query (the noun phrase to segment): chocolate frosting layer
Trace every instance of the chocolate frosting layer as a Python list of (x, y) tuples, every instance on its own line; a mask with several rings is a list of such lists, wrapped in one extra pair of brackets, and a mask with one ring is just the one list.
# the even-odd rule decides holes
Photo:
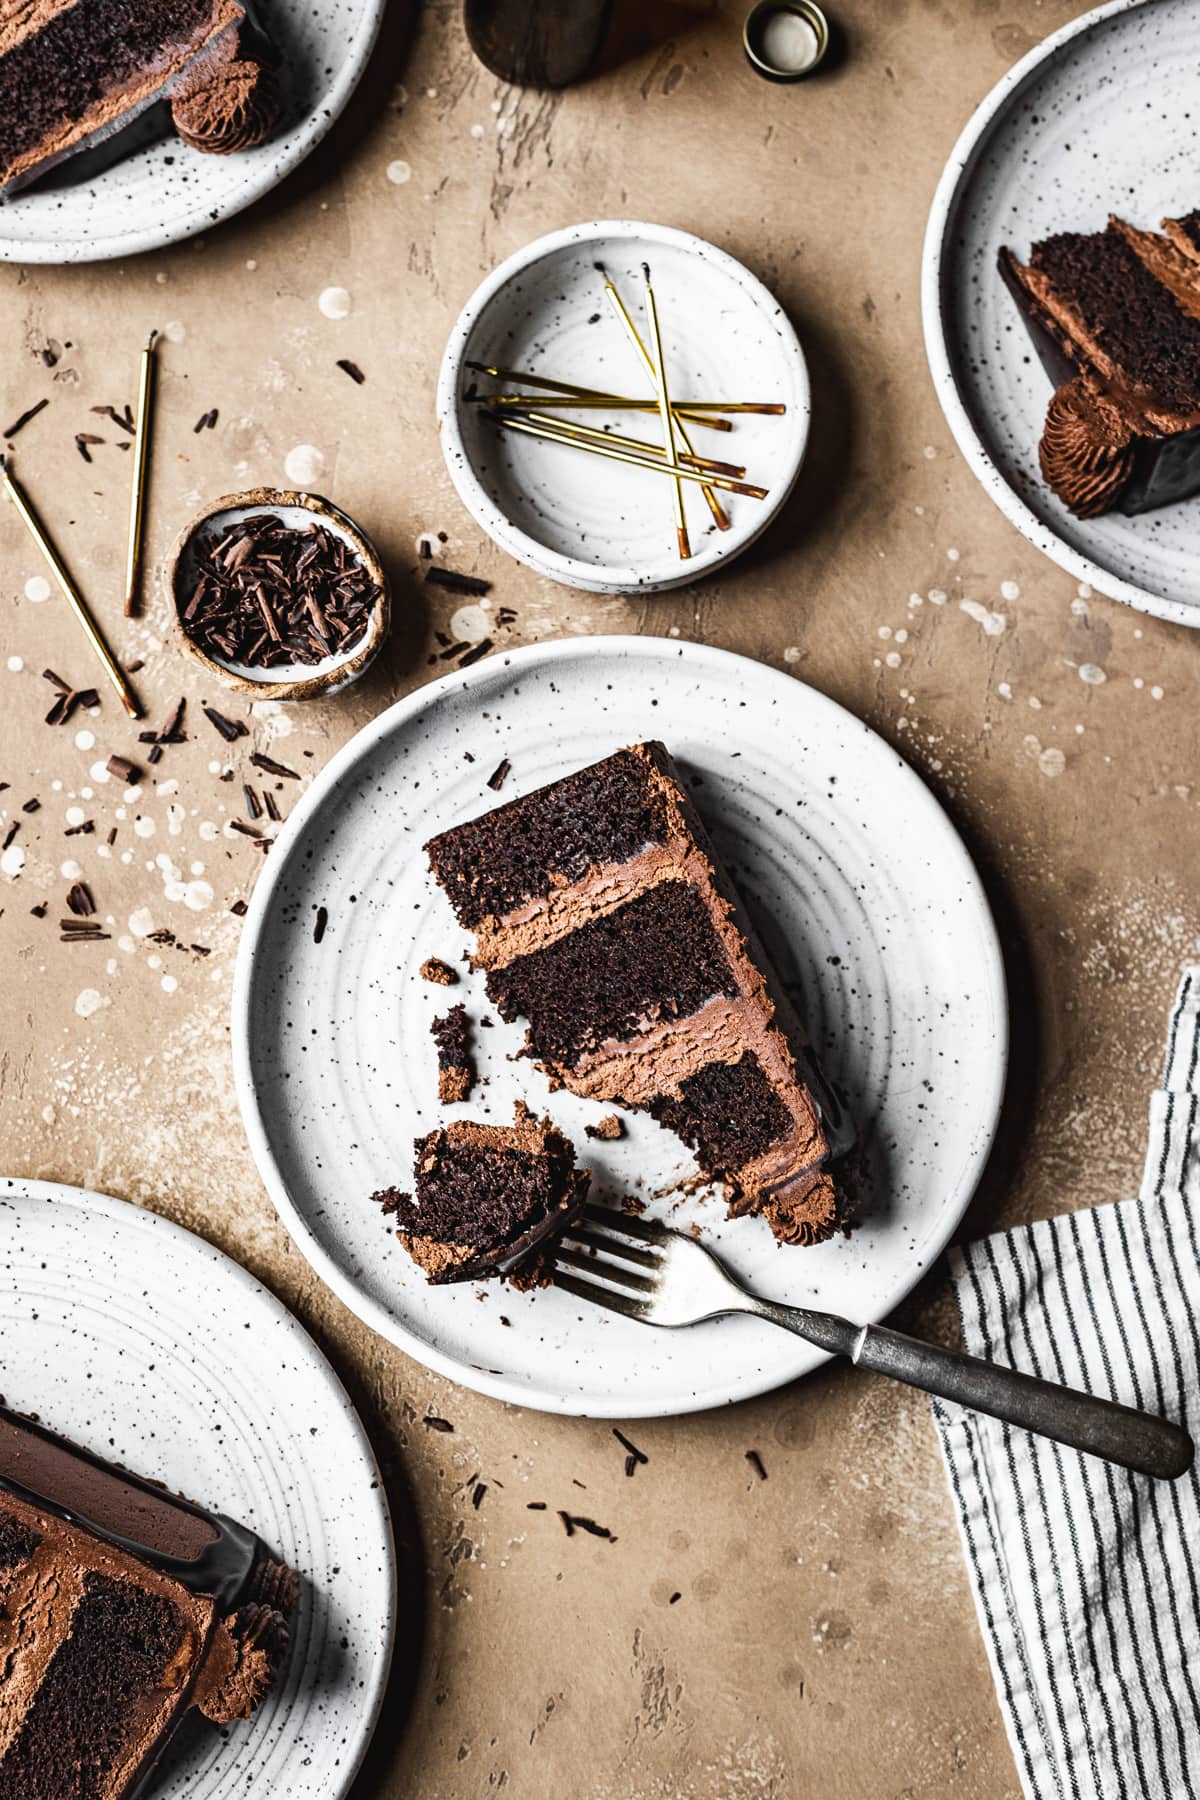
[(284, 94), (274, 57), (260, 49), (258, 34), (229, 33), (193, 64), (176, 84), (171, 101), (172, 118), (178, 135), (195, 150), (212, 154), (235, 154), (258, 146), (272, 134), (282, 113)]
[(1119, 407), (1093, 389), (1083, 377), (1059, 386), (1051, 399), (1039, 448), (1039, 460), (1044, 479), (1077, 518), (1093, 518), (1113, 509), (1134, 473), (1136, 458), (1135, 435)]

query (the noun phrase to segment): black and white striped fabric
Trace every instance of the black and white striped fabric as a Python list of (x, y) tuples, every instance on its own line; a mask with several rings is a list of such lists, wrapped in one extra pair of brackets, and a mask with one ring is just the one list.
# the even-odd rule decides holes
[[(1195, 1470), (1174, 1484), (1153, 1482), (938, 1401), (933, 1406), (980, 1621), (1017, 1768), (1029, 1800), (1200, 1800), (1200, 1484)], [(1186, 972), (1171, 1020), (1163, 1087), (1152, 1095), (1149, 1149), (1140, 1196), (999, 1234), (952, 1253), (952, 1272), (968, 1351), (1171, 1416), (1196, 1434), (1200, 1415), (1200, 966)]]

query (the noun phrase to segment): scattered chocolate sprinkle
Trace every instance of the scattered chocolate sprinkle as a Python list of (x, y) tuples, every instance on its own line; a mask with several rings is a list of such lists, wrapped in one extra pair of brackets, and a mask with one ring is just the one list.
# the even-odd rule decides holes
[(366, 377), (357, 364), (348, 359), (339, 359), (335, 365), (358, 385), (364, 385)]
[(613, 1435), (627, 1452), (625, 1467), (626, 1476), (632, 1476), (638, 1465), (648, 1463), (648, 1456), (634, 1445), (619, 1429), (614, 1427)]
[(93, 460), (90, 451), (90, 446), (94, 445), (103, 444), (106, 440), (102, 437), (92, 433), (76, 433), (75, 438), (76, 446), (84, 461), (90, 464)]
[(118, 833), (115, 826), (108, 831), (106, 842), (110, 848), (116, 841)]
[(109, 774), (115, 778), (131, 785), (135, 784), (140, 781), (142, 772), (140, 768), (127, 758), (115, 754), (110, 756), (105, 766)]
[(445, 648), (438, 653), (438, 660), (451, 660), (471, 647), (465, 641), (449, 642)]
[(286, 525), (276, 513), (255, 513), (221, 532), (199, 536), (194, 553), (195, 583), (182, 608), (182, 624), (193, 641), (204, 653), (262, 669), (292, 663), (311, 665), (355, 647), (365, 634), (381, 594), (378, 586), (346, 540), (319, 521), (300, 531)]
[(102, 930), (97, 922), (65, 919), (60, 922), (60, 942), (66, 943), (83, 942), (108, 941), (112, 935)]
[(139, 672), (144, 666), (144, 662), (140, 657), (126, 664), (126, 672), (131, 675)]
[(49, 369), (54, 368), (61, 358), (62, 348), (50, 340), (47, 345), (37, 352), (39, 358), (45, 367)]
[(81, 917), (90, 917), (96, 910), (93, 897), (87, 885), (81, 881), (76, 881), (67, 893), (66, 904), (71, 912)]
[(93, 835), (95, 830), (95, 822), (91, 818), (77, 825), (69, 828), (64, 833), (64, 837), (72, 837), (76, 835)]
[(424, 980), (438, 986), (450, 986), (456, 984), (458, 978), (454, 969), (440, 958), (430, 957), (425, 960), (420, 967), (419, 973)]
[(768, 1479), (767, 1472), (758, 1451), (751, 1448), (745, 1454), (745, 1458), (760, 1480)]
[(127, 403), (122, 411), (109, 404), (91, 406), (92, 413), (107, 418), (129, 436), (133, 436), (135, 429), (135, 422), (132, 409)]
[(472, 1505), (474, 1509), (478, 1510), (487, 1491), (487, 1486), (482, 1482), (477, 1482), (474, 1487), (472, 1493)]
[(193, 427), (194, 434), (198, 434), (202, 431), (215, 429), (219, 416), (219, 410), (215, 408), (201, 415)]
[(51, 669), (45, 669), (42, 676), (57, 689), (57, 696), (45, 718), (46, 724), (55, 725), (67, 723), (78, 707), (91, 708), (99, 705), (99, 697), (96, 688), (75, 690)]
[(544, 1511), (548, 1509), (545, 1502), (531, 1502), (526, 1504), (526, 1510)]
[(210, 722), (226, 742), (232, 742), (243, 736), (248, 735), (248, 728), (242, 720), (231, 720), (207, 704), (202, 704), (202, 710)]
[(490, 581), (453, 570), (442, 565), (435, 564), (426, 570), (425, 579), (426, 583), (442, 587), (454, 592), (475, 596), (487, 595), (493, 586)]
[(41, 802), (35, 796), (22, 804), (22, 811), (27, 814), (32, 814), (40, 810)]
[(231, 818), (229, 824), (231, 829), (253, 839), (260, 840), (262, 835), (255, 827), (238, 818)]
[(252, 820), (256, 820), (262, 817), (263, 809), (253, 788), (248, 784), (243, 784), (243, 795), (248, 816)]
[(240, 899), (231, 904), (229, 911), (235, 916), (240, 917), (244, 917), (248, 910), (248, 905), (246, 901)]
[(186, 708), (186, 697), (180, 697), (166, 725), (160, 731), (146, 730), (139, 733), (139, 741), (151, 745), (147, 759), (152, 765), (161, 760), (164, 745), (185, 743), (188, 737), (182, 726)]
[(48, 903), (44, 902), (40, 902), (30, 909), (32, 916), (40, 919), (46, 916), (48, 909)]
[(298, 771), (280, 763), (260, 752), (253, 752), (249, 759), (252, 765), (266, 773), (272, 774), (280, 777), (299, 780), (300, 776)]
[(594, 1124), (590, 1123), (585, 1125), (585, 1134), (593, 1140), (606, 1141), (617, 1141), (624, 1137), (624, 1123), (617, 1114), (609, 1114)]
[(10, 846), (16, 837), (20, 829), (20, 820), (14, 820), (9, 826), (2, 843), (0, 843), (0, 851), (5, 850)]
[(314, 923), (313, 938), (314, 943), (320, 944), (326, 931), (328, 920), (328, 912), (325, 906), (318, 906)]
[(669, 1598), (668, 1604), (673, 1605), (679, 1601), (682, 1597), (680, 1592), (676, 1590)]
[(280, 822), (282, 818), (277, 802), (269, 789), (264, 788), (262, 798), (268, 816), (274, 822)]
[(499, 791), (511, 770), (511, 762), (505, 757), (488, 778), (486, 784), (492, 791)]
[(447, 1433), (453, 1432), (454, 1428), (451, 1422), (443, 1418), (432, 1415), (426, 1415), (423, 1420), (424, 1425), (429, 1428), (440, 1432)]
[(560, 1509), (558, 1515), (563, 1524), (568, 1537), (573, 1536), (577, 1529), (611, 1542), (617, 1542), (616, 1538), (609, 1528), (600, 1525), (590, 1518), (578, 1515), (572, 1515)]
[(518, 616), (517, 612), (509, 607), (502, 607), (497, 610), (496, 618), (497, 624), (504, 628), (513, 624)]
[(44, 397), (21, 414), (7, 429), (2, 435), (7, 439), (12, 439), (44, 409), (49, 405), (49, 399)]
[(493, 641), (489, 638), (485, 638), (473, 647), (460, 659), (459, 668), (466, 668), (482, 658), (493, 649)]

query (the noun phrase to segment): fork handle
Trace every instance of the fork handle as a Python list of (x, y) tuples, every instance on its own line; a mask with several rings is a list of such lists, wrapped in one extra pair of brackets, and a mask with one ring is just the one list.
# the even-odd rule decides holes
[(990, 1416), (1152, 1477), (1174, 1479), (1187, 1472), (1193, 1461), (1194, 1448), (1190, 1437), (1176, 1423), (952, 1349), (924, 1342), (886, 1328), (870, 1326), (859, 1332), (849, 1357), (856, 1364)]

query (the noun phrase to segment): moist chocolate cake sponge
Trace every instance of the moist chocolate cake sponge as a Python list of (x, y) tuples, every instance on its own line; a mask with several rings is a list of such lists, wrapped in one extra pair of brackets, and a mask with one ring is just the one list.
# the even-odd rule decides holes
[(818, 1241), (846, 1222), (843, 1200), (826, 1172), (829, 1150), (800, 1027), (768, 978), (765, 961), (665, 746), (654, 742), (620, 749), (602, 761), (442, 834), (426, 847), (460, 923), (475, 932), (473, 961), (485, 970), (487, 990), (504, 1019), (527, 1024), (527, 1049), (553, 1082), (583, 1096), (650, 1113), (690, 1145), (706, 1173), (726, 1184), (733, 1211), (762, 1215), (782, 1242)]
[(415, 1146), (415, 1202), (412, 1195), (388, 1188), (373, 1197), (396, 1223), (401, 1243), (433, 1283), (466, 1280), (501, 1272), (516, 1273), (516, 1266), (567, 1227), (584, 1207), (590, 1177), (576, 1168), (572, 1144), (548, 1119), (538, 1120), (519, 1102), (511, 1128), (458, 1120), (423, 1137)]

